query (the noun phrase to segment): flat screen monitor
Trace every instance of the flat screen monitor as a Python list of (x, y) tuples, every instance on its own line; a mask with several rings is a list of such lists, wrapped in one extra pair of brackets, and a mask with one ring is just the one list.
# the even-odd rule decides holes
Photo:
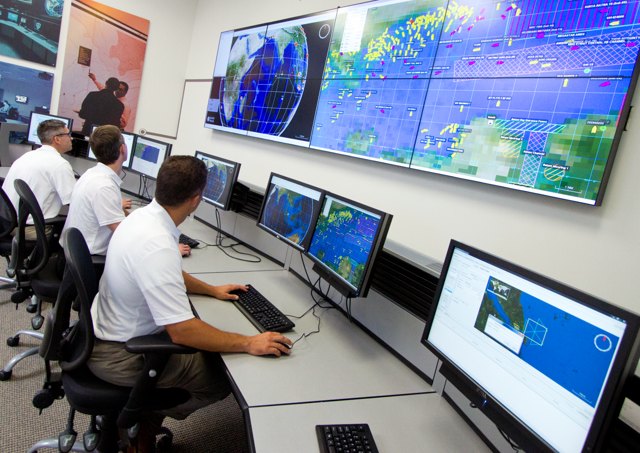
[(600, 451), (604, 433), (612, 417), (618, 414), (623, 384), (638, 360), (638, 316), (555, 281), (456, 241), (451, 241), (429, 318), (421, 341), (443, 361), (441, 373), (525, 451), (560, 451), (565, 452)]
[(322, 190), (278, 174), (271, 173), (258, 219), (257, 225), (298, 250), (306, 250), (311, 240), (312, 233), (318, 217), (324, 193)]
[(159, 170), (163, 162), (170, 154), (171, 148), (171, 144), (166, 143), (143, 136), (137, 136), (133, 153), (130, 164), (130, 170), (150, 178), (156, 179)]
[(213, 205), (222, 210), (229, 210), (234, 186), (237, 180), (241, 164), (218, 157), (207, 154), (196, 150), (195, 157), (201, 160), (206, 164), (208, 172), (207, 180), (203, 196), (204, 201)]
[[(127, 160), (123, 163), (122, 167), (127, 169), (130, 167), (134, 150), (136, 135), (132, 133), (121, 131), (124, 140), (127, 147), (128, 155)], [(88, 148), (87, 158), (91, 160), (98, 160), (94, 153), (90, 146)], [(92, 133), (96, 129), (97, 125), (92, 128)]]
[(314, 270), (337, 290), (347, 297), (365, 297), (368, 292), (372, 271), (375, 259), (382, 247), (393, 216), (334, 194), (327, 193), (324, 198), (307, 254), (314, 262)]
[(28, 142), (38, 145), (42, 145), (37, 135), (37, 129), (39, 124), (43, 121), (53, 119), (59, 120), (64, 122), (69, 130), (73, 129), (72, 128), (73, 120), (70, 118), (63, 117), (46, 113), (31, 112), (28, 128)]

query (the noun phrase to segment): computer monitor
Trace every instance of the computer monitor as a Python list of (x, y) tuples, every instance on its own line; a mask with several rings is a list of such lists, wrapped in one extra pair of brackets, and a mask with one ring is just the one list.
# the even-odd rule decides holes
[(307, 254), (314, 262), (314, 271), (328, 282), (338, 291), (347, 297), (366, 297), (370, 284), (370, 279), (375, 260), (384, 243), (392, 219), (391, 215), (328, 192), (324, 198)]
[(319, 214), (324, 192), (320, 189), (275, 173), (271, 173), (259, 215), (257, 225), (261, 228), (297, 249), (302, 251), (307, 250)]
[(203, 161), (208, 169), (208, 173), (206, 185), (203, 195), (203, 200), (223, 210), (229, 210), (232, 195), (234, 186), (237, 180), (241, 164), (215, 156), (210, 155), (200, 151), (196, 151), (195, 157)]
[(33, 144), (41, 145), (40, 140), (37, 135), (37, 129), (39, 124), (43, 121), (53, 119), (59, 120), (65, 123), (67, 128), (71, 131), (73, 122), (74, 121), (70, 118), (63, 117), (46, 113), (40, 113), (33, 111), (35, 112), (31, 112), (28, 127), (28, 141)]
[(137, 136), (133, 153), (129, 169), (140, 174), (150, 178), (155, 179), (161, 166), (164, 161), (170, 154), (171, 148), (171, 144), (166, 143), (143, 136)]
[[(121, 132), (128, 150), (128, 155), (127, 160), (123, 163), (122, 168), (129, 168), (131, 164), (132, 158), (134, 151), (136, 136), (135, 134), (122, 131)], [(90, 145), (88, 148), (87, 159), (92, 160), (98, 160), (94, 153)], [(93, 126), (92, 132), (99, 126)]]
[(555, 281), (459, 242), (451, 241), (422, 342), (442, 360), (441, 373), (480, 410), (496, 423), (497, 427), (526, 451), (600, 451), (607, 426), (620, 408), (621, 391), (638, 358), (638, 332), (640, 321), (638, 316)]
[(10, 167), (13, 163), (16, 160), (24, 154), (32, 149), (32, 147), (27, 141), (27, 125), (22, 123), (0, 123), (0, 165), (6, 167)]

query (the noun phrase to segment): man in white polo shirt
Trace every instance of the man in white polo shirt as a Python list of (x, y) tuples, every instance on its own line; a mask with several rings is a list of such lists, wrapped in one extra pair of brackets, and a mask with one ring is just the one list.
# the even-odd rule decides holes
[[(119, 175), (128, 155), (128, 151), (120, 130), (116, 126), (106, 125), (95, 129), (90, 138), (89, 143), (98, 161), (96, 166), (86, 171), (77, 182), (74, 188), (67, 218), (63, 230), (73, 227), (78, 228), (83, 235), (92, 255), (105, 255), (113, 232), (125, 217), (125, 209), (131, 207), (131, 200), (123, 199), (120, 191), (121, 179)], [(62, 239), (60, 244), (64, 247)]]
[(201, 200), (207, 177), (207, 170), (203, 161), (191, 156), (171, 156), (162, 166), (157, 177), (155, 198), (148, 206), (135, 210), (116, 229), (109, 244), (104, 273), (91, 310), (96, 340), (88, 366), (96, 376), (112, 384), (131, 386), (142, 368), (142, 357), (125, 351), (124, 343), (132, 337), (166, 331), (175, 343), (193, 347), (202, 351), (192, 355), (173, 355), (158, 382), (159, 387), (179, 387), (190, 391), (191, 399), (184, 404), (163, 413), (181, 420), (195, 410), (225, 397), (231, 391), (218, 352), (244, 352), (255, 355), (280, 355), (289, 353), (292, 341), (280, 334), (272, 332), (249, 336), (222, 331), (195, 317), (191, 308), (187, 293), (202, 294), (225, 300), (238, 298), (232, 291), (246, 290), (244, 286), (235, 284), (216, 286), (210, 285), (182, 271), (182, 260), (176, 246), (180, 232), (177, 228), (197, 207)]
[(72, 144), (69, 130), (61, 120), (45, 120), (38, 125), (37, 134), (42, 144), (40, 148), (26, 153), (13, 163), (2, 186), (17, 211), (19, 202), (19, 197), (14, 187), (14, 180), (19, 179), (24, 180), (33, 192), (42, 210), (45, 220), (58, 216), (63, 205), (69, 204), (75, 183), (74, 174), (70, 163), (61, 156), (72, 149)]

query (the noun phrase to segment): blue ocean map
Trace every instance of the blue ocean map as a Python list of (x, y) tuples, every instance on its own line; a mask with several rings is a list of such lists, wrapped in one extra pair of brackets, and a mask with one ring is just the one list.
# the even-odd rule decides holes
[[(618, 337), (578, 318), (491, 276), (488, 281), (483, 298), (474, 327), (484, 333), (489, 315), (503, 323), (505, 327), (523, 334), (524, 338), (518, 357), (591, 406), (595, 407), (619, 341)], [(512, 349), (504, 348), (512, 353)]]
[(295, 244), (302, 244), (311, 232), (311, 224), (318, 201), (289, 189), (273, 185), (267, 196), (262, 220), (265, 226), (269, 228), (288, 240)]
[(318, 219), (308, 252), (314, 256), (357, 289), (364, 276), (364, 272), (379, 224), (379, 218), (370, 214), (333, 200), (329, 208), (324, 207)]
[[(357, 5), (339, 9), (324, 72), (310, 147), (431, 171), (554, 194), (569, 198), (593, 200), (597, 198), (640, 47), (638, 1), (572, 1), (542, 2), (531, 0), (506, 2), (471, 0), (455, 2), (431, 1), (400, 2), (367, 9)], [(361, 33), (354, 38), (353, 23), (359, 9), (365, 11)]]
[(137, 145), (135, 151), (135, 156), (146, 161), (153, 163), (157, 163), (159, 156), (160, 151), (159, 148), (152, 146), (148, 145), (142, 144)]
[(203, 197), (209, 200), (217, 202), (225, 195), (226, 195), (231, 188), (227, 186), (227, 180), (233, 178), (233, 168), (224, 164), (212, 162), (213, 161), (205, 160), (208, 166), (208, 173), (205, 188), (203, 193)]

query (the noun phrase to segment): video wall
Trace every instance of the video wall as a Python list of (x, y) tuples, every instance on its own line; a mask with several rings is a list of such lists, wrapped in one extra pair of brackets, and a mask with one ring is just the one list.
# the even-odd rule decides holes
[(638, 1), (561, 0), (556, 2), (475, 0), (457, 1), (427, 0), (381, 0), (221, 33), (205, 121), (206, 127), (315, 149), (595, 205), (601, 204), (615, 153), (626, 122), (637, 77), (637, 59), (640, 46)]

